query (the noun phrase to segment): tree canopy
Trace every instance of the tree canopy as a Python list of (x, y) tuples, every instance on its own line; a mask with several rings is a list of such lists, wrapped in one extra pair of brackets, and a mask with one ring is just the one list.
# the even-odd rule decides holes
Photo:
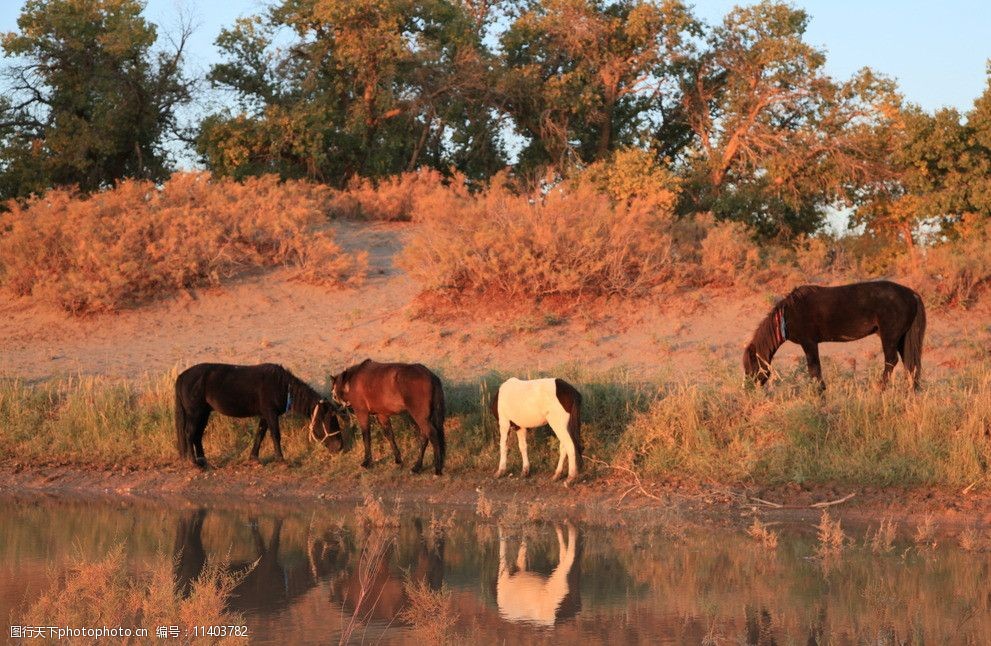
[(168, 157), (162, 145), (166, 136), (177, 131), (176, 108), (190, 98), (190, 84), (183, 78), (182, 59), (187, 32), (181, 33), (168, 51), (156, 51), (157, 29), (142, 17), (143, 4), (135, 0), (27, 0), (18, 19), (19, 32), (2, 35), (2, 50), (11, 61), (3, 70), (6, 96), (0, 102), (0, 198), (15, 197), (41, 191), (52, 185), (77, 185), (87, 191), (106, 186), (123, 177), (162, 179), (169, 174)]

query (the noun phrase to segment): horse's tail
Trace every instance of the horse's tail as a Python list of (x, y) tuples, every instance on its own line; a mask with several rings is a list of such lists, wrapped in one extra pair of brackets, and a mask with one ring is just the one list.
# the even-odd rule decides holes
[(446, 415), (445, 400), (443, 388), (441, 381), (436, 375), (432, 375), (432, 391), (430, 413), (430, 422), (434, 429), (437, 435), (439, 460), (439, 467), (442, 468), (445, 454), (445, 445), (444, 424)]
[(176, 434), (176, 445), (180, 458), (184, 459), (189, 457), (191, 450), (188, 432), (187, 415), (182, 400), (182, 383), (180, 378), (177, 378), (175, 385), (175, 396), (174, 411)]
[(559, 401), (569, 415), (567, 429), (576, 451), (576, 466), (581, 470), (583, 461), (583, 448), (580, 435), (582, 395), (574, 387), (560, 379), (556, 379), (557, 395)]
[(926, 327), (926, 315), (924, 303), (918, 293), (913, 293), (916, 303), (916, 311), (914, 319), (904, 337), (904, 346), (903, 361), (911, 377), (914, 386), (917, 390), (921, 385), (923, 343)]

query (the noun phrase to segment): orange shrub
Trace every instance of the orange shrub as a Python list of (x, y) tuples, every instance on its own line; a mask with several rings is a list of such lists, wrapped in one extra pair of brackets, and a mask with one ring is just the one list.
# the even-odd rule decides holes
[(542, 195), (514, 195), (497, 177), (487, 189), (473, 196), (455, 188), (430, 192), (414, 203), (414, 219), (420, 224), (398, 262), (428, 290), (467, 292), (497, 291), (505, 294), (532, 297), (552, 295), (641, 295), (672, 272), (670, 227), (673, 217), (670, 209), (657, 208), (657, 201), (651, 201), (647, 209), (640, 200), (617, 204), (608, 196), (588, 185), (555, 188)]
[(328, 212), (332, 218), (342, 218), (387, 221), (411, 221), (415, 202), (422, 196), (444, 188), (444, 178), (438, 171), (431, 169), (422, 169), (415, 172), (410, 172), (382, 179), (377, 182), (361, 177), (353, 179), (345, 190), (333, 192), (328, 202)]
[(24, 204), (9, 203), (10, 212), (0, 215), (0, 284), (18, 294), (39, 297), (74, 313), (114, 310), (172, 293), (183, 288), (214, 284), (247, 268), (282, 264), (298, 267), (297, 278), (310, 282), (340, 284), (362, 279), (366, 258), (343, 253), (324, 226), (327, 189), (304, 182), (279, 182), (275, 176), (248, 179), (243, 183), (227, 180), (212, 181), (206, 173), (178, 173), (160, 188), (147, 181), (125, 181), (113, 189), (83, 198), (71, 190), (55, 189)]

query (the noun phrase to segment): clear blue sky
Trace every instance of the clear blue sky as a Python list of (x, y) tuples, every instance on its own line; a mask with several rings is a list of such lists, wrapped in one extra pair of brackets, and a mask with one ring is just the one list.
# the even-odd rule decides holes
[[(896, 79), (903, 93), (911, 101), (929, 110), (945, 106), (968, 110), (986, 84), (986, 61), (991, 55), (991, 0), (806, 0), (792, 3), (807, 10), (811, 17), (807, 41), (827, 50), (828, 69), (834, 77), (845, 78), (865, 65)], [(146, 16), (165, 30), (176, 25), (176, 15), (180, 8), (192, 15), (198, 27), (191, 45), (190, 72), (205, 72), (218, 57), (212, 42), (221, 28), (231, 24), (236, 17), (257, 13), (270, 3), (265, 0), (147, 0)], [(733, 6), (741, 3), (728, 0), (709, 0), (695, 2), (695, 13), (708, 22), (717, 22)], [(0, 32), (15, 30), (17, 16), (23, 3), (19, 0), (0, 0)]]

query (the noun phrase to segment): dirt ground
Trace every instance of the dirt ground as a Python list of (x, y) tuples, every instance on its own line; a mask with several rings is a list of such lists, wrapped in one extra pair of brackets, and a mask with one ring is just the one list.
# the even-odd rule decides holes
[[(265, 271), (173, 299), (118, 313), (77, 318), (26, 299), (0, 300), (0, 374), (35, 380), (68, 375), (101, 375), (132, 378), (204, 361), (243, 363), (276, 362), (318, 384), (328, 374), (369, 357), (384, 361), (418, 361), (443, 372), (447, 379), (468, 380), (494, 370), (526, 375), (574, 363), (596, 372), (624, 368), (637, 377), (660, 379), (704, 376), (717, 363), (737, 365), (742, 350), (754, 327), (781, 293), (739, 294), (739, 290), (709, 289), (664, 299), (603, 303), (584, 309), (557, 304), (553, 312), (530, 307), (515, 309), (506, 304), (464, 311), (430, 312), (417, 297), (419, 288), (393, 261), (413, 225), (337, 223), (337, 236), (345, 248), (369, 250), (371, 278), (359, 289), (332, 290), (290, 281), (286, 270)], [(927, 376), (938, 376), (978, 358), (987, 359), (991, 350), (991, 320), (987, 304), (970, 311), (930, 312), (925, 365)], [(832, 367), (879, 370), (882, 362), (879, 340), (872, 337), (859, 342), (823, 346), (827, 375)], [(797, 345), (785, 344), (774, 365), (787, 370), (805, 359)]]

